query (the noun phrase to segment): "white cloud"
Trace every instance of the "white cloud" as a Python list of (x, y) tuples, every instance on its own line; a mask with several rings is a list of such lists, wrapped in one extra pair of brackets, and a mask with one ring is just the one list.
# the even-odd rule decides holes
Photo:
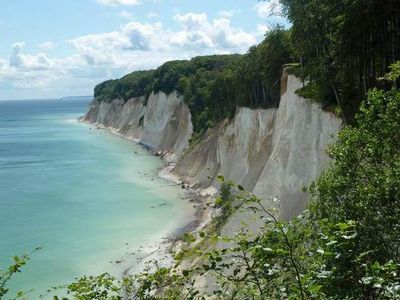
[(132, 16), (134, 15), (126, 11), (121, 11), (118, 15), (122, 18), (129, 20), (131, 20), (135, 17)]
[(109, 6), (131, 6), (140, 4), (139, 0), (97, 0), (98, 3)]
[(253, 8), (257, 13), (259, 17), (263, 18), (267, 18), (273, 16), (282, 16), (283, 7), (279, 1), (280, 0), (268, 0), (270, 1), (265, 1), (257, 3)]
[(230, 53), (244, 53), (261, 38), (267, 28), (260, 25), (252, 33), (239, 27), (233, 26), (230, 19), (226, 17), (209, 18), (205, 13), (187, 13), (177, 14), (172, 18), (176, 23), (174, 27), (166, 27), (160, 22), (146, 22), (130, 21), (114, 31), (86, 35), (77, 37), (67, 41), (67, 45), (71, 46), (72, 52), (69, 56), (58, 58), (50, 58), (46, 53), (45, 48), (49, 49), (55, 45), (51, 42), (47, 42), (40, 45), (41, 52), (35, 53), (26, 53), (24, 49), (24, 43), (15, 43), (11, 49), (11, 54), (8, 59), (0, 59), (0, 84), (3, 90), (5, 85), (11, 89), (30, 89), (39, 91), (61, 89), (67, 93), (78, 94), (85, 90), (88, 95), (95, 84), (107, 79), (119, 77), (131, 71), (156, 67), (166, 61), (176, 59), (185, 59), (198, 55)]
[(0, 59), (0, 83), (8, 73), (9, 72), (8, 67), (8, 62), (4, 59)]
[(11, 55), (9, 59), (9, 65), (12, 67), (30, 70), (44, 70), (50, 68), (51, 63), (47, 56), (43, 53), (39, 53), (36, 55), (28, 55), (23, 53), (23, 48), (25, 43), (21, 42), (17, 42), (12, 47), (12, 51)]
[(165, 32), (165, 31), (161, 22), (143, 24), (138, 22), (133, 21), (129, 23), (122, 27), (121, 33), (128, 38), (131, 44), (129, 48), (132, 50), (143, 50), (143, 51), (163, 48), (165, 46), (160, 43)]
[(218, 18), (209, 20), (206, 14), (187, 13), (174, 15), (174, 19), (181, 28), (174, 31), (165, 28), (161, 22), (147, 23), (143, 23), (136, 21), (129, 22), (123, 26), (117, 31), (106, 33), (86, 35), (74, 39), (70, 41), (80, 55), (82, 55), (90, 65), (115, 63), (122, 52), (143, 51), (153, 51), (164, 52), (173, 51), (178, 54), (182, 54), (186, 52), (208, 53), (235, 52), (244, 52), (251, 46), (257, 42), (256, 34), (247, 32), (240, 28), (233, 27), (230, 20), (226, 18)]
[(48, 41), (43, 43), (42, 43), (38, 45), (39, 49), (41, 49), (43, 51), (51, 50), (55, 48), (55, 43)]
[(22, 52), (23, 47), (23, 43), (18, 43), (13, 46), (12, 53), (8, 61), (4, 60), (0, 60), (0, 82), (2, 86), (19, 89), (24, 88), (44, 88), (55, 78), (55, 74), (51, 72), (52, 63), (44, 54), (40, 53), (36, 55), (27, 55)]
[(226, 18), (232, 18), (236, 13), (236, 11), (234, 10), (227, 10), (225, 11), (220, 11), (218, 14), (219, 17)]
[(158, 13), (154, 12), (149, 12), (146, 16), (148, 17), (146, 18), (153, 19), (158, 17)]
[(195, 47), (212, 48), (222, 50), (222, 49), (241, 52), (257, 42), (256, 37), (252, 34), (241, 29), (232, 26), (229, 19), (225, 18), (217, 18), (210, 21), (205, 13), (200, 14), (189, 13), (184, 15), (178, 14), (173, 17), (181, 26), (183, 30), (179, 31), (175, 35), (171, 36), (171, 41), (179, 46), (191, 48)]
[(113, 32), (98, 34), (92, 34), (84, 36), (71, 40), (70, 42), (75, 48), (78, 54), (86, 61), (88, 65), (108, 64), (112, 64), (114, 62), (113, 55), (113, 51), (116, 49), (126, 49), (131, 47), (131, 43), (128, 37), (124, 35), (120, 32), (115, 31)]

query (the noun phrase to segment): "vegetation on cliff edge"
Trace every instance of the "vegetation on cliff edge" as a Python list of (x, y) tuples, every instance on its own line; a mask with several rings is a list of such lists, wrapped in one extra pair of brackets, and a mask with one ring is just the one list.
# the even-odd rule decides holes
[(111, 101), (115, 99), (122, 99), (126, 101), (134, 97), (148, 96), (153, 92), (162, 92), (169, 94), (176, 90), (188, 105), (191, 111), (195, 134), (194, 138), (201, 136), (207, 128), (213, 127), (219, 121), (233, 115), (237, 106), (260, 107), (273, 107), (278, 105), (280, 96), (280, 80), (282, 67), (285, 63), (292, 62), (294, 58), (291, 54), (290, 37), (290, 32), (278, 26), (266, 34), (265, 40), (260, 44), (249, 49), (247, 55), (219, 55), (196, 57), (190, 60), (169, 61), (155, 70), (143, 71), (136, 71), (117, 80), (109, 80), (96, 86), (94, 96), (99, 101)]

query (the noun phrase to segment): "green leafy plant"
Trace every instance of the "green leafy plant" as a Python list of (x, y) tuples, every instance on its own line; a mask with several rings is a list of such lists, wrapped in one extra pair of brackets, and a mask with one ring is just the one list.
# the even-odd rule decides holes
[[(0, 299), (3, 299), (9, 292), (8, 284), (16, 274), (21, 273), (22, 268), (26, 265), (30, 258), (30, 255), (35, 252), (40, 250), (42, 248), (38, 247), (31, 253), (13, 257), (13, 264), (8, 267), (9, 268), (4, 269), (0, 268)], [(9, 299), (14, 299), (23, 298), (26, 296), (26, 292), (20, 291), (19, 291), (15, 297)]]

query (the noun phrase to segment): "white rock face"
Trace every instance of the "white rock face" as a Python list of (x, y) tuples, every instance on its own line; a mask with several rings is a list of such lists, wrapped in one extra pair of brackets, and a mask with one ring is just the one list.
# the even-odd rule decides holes
[(226, 178), (231, 180), (244, 186), (248, 189), (252, 190), (263, 169), (263, 167), (270, 154), (270, 143), (272, 139), (273, 131), (273, 123), (275, 119), (276, 109), (264, 110), (260, 109), (256, 110), (252, 110), (247, 108), (239, 108), (235, 116), (231, 122), (226, 121), (222, 122), (214, 128), (208, 131), (205, 138), (196, 146), (185, 154), (175, 167), (174, 171), (184, 177), (193, 185), (197, 187), (204, 188), (216, 183), (208, 179), (222, 173)]
[(226, 120), (209, 130), (198, 144), (188, 149), (189, 143), (193, 130), (189, 108), (175, 92), (168, 95), (163, 93), (151, 94), (148, 100), (143, 97), (132, 99), (126, 102), (119, 100), (108, 102), (93, 102), (88, 112), (83, 119), (88, 122), (103, 125), (111, 128), (124, 135), (165, 154), (164, 159), (177, 162), (173, 172), (183, 180), (205, 192), (214, 193), (219, 185), (209, 178), (220, 174), (262, 197), (268, 195), (280, 199), (280, 214), (282, 218), (289, 218), (301, 212), (305, 207), (308, 197), (302, 190), (303, 186), (310, 184), (328, 164), (328, 158), (324, 151), (328, 144), (334, 141), (335, 137), (341, 126), (341, 121), (332, 114), (322, 110), (319, 105), (298, 96), (295, 91), (303, 86), (296, 77), (289, 75), (287, 79), (287, 88), (281, 99), (278, 109), (260, 109), (238, 108), (235, 117), (230, 121)]
[(214, 177), (219, 174), (223, 174), (227, 178), (243, 186), (248, 190), (261, 197), (266, 195), (276, 197), (280, 200), (280, 215), (283, 219), (297, 215), (304, 209), (308, 195), (301, 191), (303, 187), (311, 183), (327, 165), (328, 159), (325, 150), (329, 143), (333, 142), (335, 135), (341, 127), (341, 121), (330, 113), (323, 111), (320, 106), (298, 96), (295, 91), (302, 87), (302, 83), (294, 76), (288, 75), (287, 91), (282, 96), (280, 104), (278, 109), (263, 109), (251, 110), (247, 108), (239, 108), (233, 120), (229, 124), (226, 120), (207, 132), (206, 137), (195, 147), (187, 152), (178, 163), (174, 171), (189, 181), (193, 186), (202, 188), (212, 185), (218, 185), (208, 177)]
[(139, 98), (133, 98), (126, 102), (117, 99), (110, 102), (92, 102), (89, 108), (89, 110), (83, 118), (84, 121), (95, 124), (111, 128), (131, 138), (137, 139), (141, 131), (140, 129), (139, 122), (140, 118), (144, 115), (145, 108), (144, 103), (145, 99), (143, 97)]
[(160, 151), (168, 153), (168, 160), (176, 160), (188, 146), (193, 130), (189, 108), (183, 102), (181, 98), (179, 98), (175, 92), (168, 95), (164, 93), (151, 94), (147, 102), (146, 111), (144, 115), (143, 126), (140, 136), (140, 142), (143, 144)]
[(126, 102), (117, 99), (110, 102), (93, 102), (83, 120), (87, 122), (107, 127), (129, 138), (134, 139), (143, 144), (165, 155), (165, 159), (172, 161), (176, 160), (188, 146), (193, 130), (189, 108), (183, 102), (174, 92), (169, 95), (160, 92), (156, 94), (151, 94), (147, 102), (144, 97), (134, 98)]
[(336, 134), (341, 129), (341, 121), (332, 114), (324, 111), (318, 105), (298, 96), (295, 91), (302, 87), (302, 83), (294, 76), (288, 76), (287, 92), (282, 97), (275, 121), (272, 152), (253, 190), (255, 194), (262, 195), (266, 193), (279, 199), (281, 216), (287, 218), (298, 214), (304, 209), (309, 195), (301, 191), (303, 186), (310, 184), (328, 164), (328, 157), (325, 151), (328, 145), (334, 141)]

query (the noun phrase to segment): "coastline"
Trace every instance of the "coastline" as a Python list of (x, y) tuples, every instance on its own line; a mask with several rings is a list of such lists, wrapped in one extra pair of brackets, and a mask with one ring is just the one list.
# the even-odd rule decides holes
[(182, 199), (190, 202), (193, 206), (194, 212), (187, 216), (181, 227), (176, 228), (170, 235), (164, 237), (156, 244), (150, 246), (146, 245), (142, 245), (138, 248), (137, 253), (144, 251), (138, 258), (135, 265), (127, 265), (121, 275), (124, 276), (131, 276), (143, 272), (151, 261), (157, 261), (158, 265), (164, 267), (169, 267), (173, 265), (175, 261), (172, 252), (180, 247), (180, 237), (185, 233), (193, 233), (202, 230), (209, 222), (211, 218), (212, 210), (205, 204), (214, 196), (204, 189), (195, 189), (189, 182), (173, 173), (172, 170), (176, 164), (168, 159), (167, 155), (163, 155), (145, 144), (138, 142), (138, 140), (127, 136), (117, 131), (116, 129), (99, 124), (86, 121), (81, 116), (77, 122), (95, 127), (97, 131), (100, 130), (127, 140), (143, 147), (149, 154), (160, 158), (163, 164), (156, 172), (156, 176), (169, 182), (183, 189), (184, 195)]

